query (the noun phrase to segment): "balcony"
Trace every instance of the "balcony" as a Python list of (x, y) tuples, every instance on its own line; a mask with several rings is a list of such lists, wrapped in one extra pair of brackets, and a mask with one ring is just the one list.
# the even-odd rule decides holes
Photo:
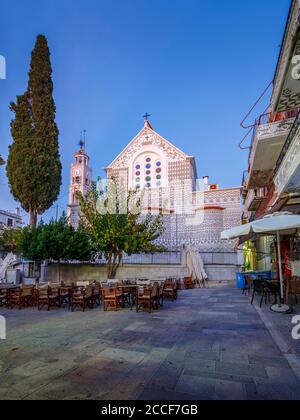
[(300, 21), (299, 17), (300, 13), (300, 0), (293, 0), (291, 6), (282, 45), (274, 80), (274, 87), (271, 104), (272, 106), (273, 112), (282, 112), (300, 107), (300, 25)]
[(252, 189), (250, 190), (249, 190), (246, 198), (244, 204), (245, 210), (249, 212), (256, 212), (259, 208), (265, 197), (264, 190), (265, 189)]
[(295, 193), (300, 192), (300, 112), (296, 119), (278, 159), (275, 171), (276, 175), (274, 180), (276, 188), (278, 195), (285, 193)]
[(262, 188), (270, 185), (273, 180), (275, 166), (285, 142), (294, 123), (296, 115), (298, 115), (298, 110), (294, 110), (286, 113), (279, 113), (273, 116), (272, 114), (263, 114), (255, 123), (249, 157), (249, 173), (247, 189)]

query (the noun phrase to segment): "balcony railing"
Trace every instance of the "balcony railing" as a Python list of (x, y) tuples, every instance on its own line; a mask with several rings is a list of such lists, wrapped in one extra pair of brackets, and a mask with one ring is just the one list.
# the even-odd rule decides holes
[(297, 115), (293, 125), (285, 143), (278, 159), (277, 164), (276, 162), (275, 174), (277, 174), (282, 163), (286, 155), (295, 136), (299, 129), (300, 125), (300, 110)]
[(296, 118), (299, 112), (299, 109), (295, 109), (293, 110), (284, 112), (280, 112), (275, 114), (270, 113), (266, 113), (261, 115), (256, 119), (255, 126), (258, 126), (265, 125), (273, 123), (280, 122), (294, 118)]
[(256, 119), (252, 134), (251, 145), (249, 151), (249, 156), (248, 160), (249, 164), (249, 172), (252, 166), (257, 145), (260, 140), (266, 139), (271, 137), (278, 136), (285, 134), (292, 126), (299, 113), (299, 109), (295, 109), (290, 111), (278, 113), (274, 115), (270, 113), (263, 114), (258, 118)]

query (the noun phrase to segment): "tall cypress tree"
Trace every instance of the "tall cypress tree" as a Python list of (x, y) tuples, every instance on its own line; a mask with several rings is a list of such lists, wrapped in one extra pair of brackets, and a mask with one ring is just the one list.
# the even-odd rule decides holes
[(11, 123), (11, 133), (14, 141), (10, 149), (7, 164), (7, 173), (12, 193), (15, 199), (20, 202), (24, 210), (30, 213), (30, 225), (35, 226), (37, 221), (37, 215), (42, 214), (51, 207), (58, 197), (62, 180), (61, 176), (62, 168), (60, 160), (58, 137), (59, 132), (55, 121), (56, 109), (53, 97), (52, 69), (49, 50), (46, 37), (39, 34), (32, 54), (28, 88), (24, 95), (17, 97), (17, 102), (10, 105), (15, 117)]

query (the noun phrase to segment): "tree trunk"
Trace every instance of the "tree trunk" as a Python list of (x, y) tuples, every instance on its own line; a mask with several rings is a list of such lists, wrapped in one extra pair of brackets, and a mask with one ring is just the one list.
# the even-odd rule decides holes
[(31, 227), (36, 227), (37, 221), (37, 214), (35, 210), (30, 210), (30, 219), (29, 223)]
[(115, 253), (109, 257), (107, 269), (107, 275), (108, 279), (115, 279), (122, 259), (122, 257), (119, 253)]
[(60, 260), (58, 260), (57, 267), (57, 271), (58, 283), (60, 283), (61, 275), (61, 267)]
[(111, 275), (112, 265), (112, 255), (114, 254), (110, 253), (107, 259), (107, 278), (109, 279), (113, 278), (111, 277), (112, 273)]

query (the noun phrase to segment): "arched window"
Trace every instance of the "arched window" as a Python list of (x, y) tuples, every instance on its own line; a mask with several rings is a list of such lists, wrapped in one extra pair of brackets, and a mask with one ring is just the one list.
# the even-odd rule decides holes
[(134, 189), (145, 188), (160, 188), (163, 183), (163, 179), (165, 175), (163, 165), (163, 161), (161, 157), (158, 153), (148, 151), (145, 151), (138, 156), (133, 163), (132, 172), (132, 186)]

